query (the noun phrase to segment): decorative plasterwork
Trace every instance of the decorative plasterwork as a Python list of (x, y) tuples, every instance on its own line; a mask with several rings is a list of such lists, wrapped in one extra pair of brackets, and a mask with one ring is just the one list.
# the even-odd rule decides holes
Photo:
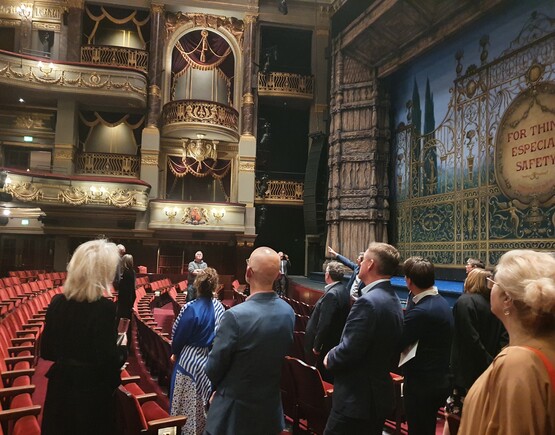
[(163, 201), (151, 201), (149, 205), (150, 213), (149, 229), (185, 229), (193, 231), (203, 231), (212, 230), (244, 233), (245, 209), (244, 205), (239, 204), (217, 203), (195, 203)]
[(197, 27), (217, 29), (222, 27), (229, 31), (235, 38), (240, 46), (242, 45), (244, 30), (244, 22), (234, 17), (230, 17), (204, 14), (198, 13), (184, 13), (179, 12), (175, 13), (170, 13), (166, 15), (166, 34), (168, 38), (177, 30), (183, 26), (190, 25)]
[(255, 170), (255, 161), (249, 161), (251, 160), (244, 161), (246, 160), (241, 160), (239, 164), (239, 171), (242, 172), (254, 172)]
[(19, 20), (9, 19), (0, 19), (0, 27), (20, 27), (20, 22)]
[(72, 150), (62, 149), (55, 149), (54, 154), (54, 159), (57, 160), (67, 160), (72, 161), (74, 152)]
[(39, 30), (52, 31), (59, 33), (61, 30), (61, 25), (57, 23), (42, 22), (36, 21), (37, 22), (33, 22), (33, 29)]
[(54, 3), (43, 3), (35, 2), (33, 9), (33, 21), (37, 20), (40, 21), (55, 22), (59, 23), (62, 19), (62, 15), (64, 11), (62, 7)]
[(141, 160), (141, 165), (152, 166), (158, 166), (159, 157), (157, 152), (153, 154), (148, 154), (144, 151), (142, 151)]
[(40, 63), (33, 60), (22, 58), (16, 55), (0, 54), (0, 83), (23, 86), (27, 88), (32, 87), (40, 88), (42, 92), (47, 91), (96, 95), (102, 92), (106, 95), (119, 95), (138, 102), (142, 106), (146, 106), (146, 99), (147, 81), (143, 74), (131, 71), (122, 71), (106, 69), (97, 70), (91, 67), (83, 67), (72, 65), (44, 63)]
[(139, 211), (145, 211), (148, 203), (148, 193), (151, 187), (126, 183), (101, 182), (52, 179), (29, 176), (10, 174), (11, 182), (5, 186), (5, 190), (13, 195), (14, 199), (23, 202), (32, 202), (38, 205), (47, 204), (78, 206), (112, 207), (129, 209)]

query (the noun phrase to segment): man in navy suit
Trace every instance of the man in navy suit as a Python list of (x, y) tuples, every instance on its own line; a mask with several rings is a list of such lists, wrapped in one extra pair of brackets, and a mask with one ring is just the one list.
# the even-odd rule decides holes
[(251, 294), (246, 301), (226, 311), (217, 332), (205, 369), (215, 391), (207, 417), (206, 432), (211, 435), (245, 435), (278, 434), (283, 430), (284, 422), (280, 392), (280, 382), (282, 365), (293, 339), (294, 313), (291, 307), (273, 291), (272, 284), (279, 274), (280, 262), (278, 254), (270, 248), (262, 247), (255, 249), (247, 261), (245, 278), (250, 287)]
[(438, 408), (443, 405), (449, 394), (449, 367), (451, 343), (454, 325), (452, 312), (446, 300), (440, 295), (435, 287), (434, 266), (430, 261), (420, 257), (411, 257), (404, 262), (404, 270), (407, 286), (413, 295), (411, 307), (407, 307), (404, 319), (403, 335), (401, 341), (401, 350), (417, 343), (416, 356), (404, 365), (405, 374), (404, 395), (408, 427), (410, 435), (434, 435), (436, 431), (436, 421)]
[(348, 291), (341, 281), (343, 276), (343, 269), (341, 264), (336, 261), (329, 261), (325, 266), (325, 281), (327, 285), (324, 290), (324, 294), (316, 303), (306, 328), (305, 341), (305, 354), (307, 358), (313, 355), (316, 357), (316, 366), (320, 372), (323, 379), (329, 382), (333, 382), (333, 376), (323, 365), (323, 359), (330, 349), (338, 344), (350, 309), (350, 299)]
[(332, 409), (325, 430), (325, 435), (381, 435), (385, 419), (394, 406), (394, 390), (390, 372), (394, 357), (397, 357), (403, 321), (401, 304), (390, 282), (391, 276), (395, 274), (399, 263), (399, 253), (393, 246), (383, 243), (371, 243), (365, 253), (360, 267), (359, 276), (363, 282), (368, 283), (351, 309), (339, 344), (330, 351), (324, 360), (324, 364), (334, 375), (334, 392), (332, 398)]
[(365, 287), (365, 283), (360, 280), (359, 275), (360, 265), (363, 259), (364, 252), (360, 252), (357, 258), (356, 263), (343, 256), (335, 251), (328, 245), (328, 253), (335, 259), (347, 267), (353, 270), (353, 272), (351, 275), (346, 287), (351, 296), (356, 299), (361, 296), (361, 290)]

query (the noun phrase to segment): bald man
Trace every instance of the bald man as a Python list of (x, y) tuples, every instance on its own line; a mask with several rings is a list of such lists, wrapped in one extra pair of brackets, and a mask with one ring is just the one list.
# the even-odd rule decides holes
[(278, 254), (269, 247), (261, 247), (253, 251), (247, 262), (245, 278), (250, 287), (251, 294), (246, 301), (226, 311), (217, 332), (205, 369), (215, 391), (207, 417), (206, 432), (211, 435), (262, 435), (278, 434), (284, 429), (284, 423), (280, 392), (281, 367), (292, 342), (293, 337), (294, 315), (292, 308), (273, 291), (272, 286), (279, 273), (280, 261)]

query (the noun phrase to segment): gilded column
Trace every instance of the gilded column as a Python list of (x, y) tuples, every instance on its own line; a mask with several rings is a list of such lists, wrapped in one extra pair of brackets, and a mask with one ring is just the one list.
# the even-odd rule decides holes
[(61, 53), (66, 53), (66, 56), (65, 60), (73, 62), (79, 62), (81, 58), (81, 46), (83, 30), (82, 23), (83, 23), (84, 5), (84, 0), (67, 0), (67, 11), (65, 12), (64, 25), (66, 28), (62, 35), (61, 48), (65, 46), (66, 50), (59, 49)]
[(247, 14), (244, 20), (245, 26), (243, 44), (243, 57), (244, 61), (243, 78), (242, 114), (242, 135), (254, 135), (254, 105), (255, 91), (257, 83), (255, 81), (257, 77), (254, 73), (255, 47), (255, 43), (257, 16), (255, 15)]
[(164, 34), (164, 4), (152, 3), (151, 8), (151, 30), (150, 39), (149, 62), (149, 79), (148, 102), (148, 106), (147, 127), (157, 127), (161, 109), (161, 93), (162, 67), (164, 44), (165, 39)]

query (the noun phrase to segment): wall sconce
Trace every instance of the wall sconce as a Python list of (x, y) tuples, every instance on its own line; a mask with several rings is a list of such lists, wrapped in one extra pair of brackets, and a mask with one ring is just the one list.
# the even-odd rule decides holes
[(22, 4), (16, 8), (16, 12), (23, 18), (25, 19), (29, 19), (32, 13), (32, 7), (29, 6), (25, 4)]
[(212, 214), (217, 223), (218, 223), (224, 218), (225, 214), (225, 209), (221, 208), (217, 209), (212, 209)]
[(176, 207), (170, 208), (172, 207), (165, 207), (163, 210), (165, 214), (171, 222), (175, 217), (176, 217), (179, 211), (180, 210)]
[(103, 186), (99, 188), (98, 188), (95, 186), (91, 186), (90, 188), (90, 192), (93, 199), (99, 199), (107, 192), (105, 188)]
[(54, 65), (51, 61), (46, 67), (42, 61), (39, 61), (38, 63), (38, 67), (42, 73), (46, 76), (47, 76), (52, 72), (54, 68)]

